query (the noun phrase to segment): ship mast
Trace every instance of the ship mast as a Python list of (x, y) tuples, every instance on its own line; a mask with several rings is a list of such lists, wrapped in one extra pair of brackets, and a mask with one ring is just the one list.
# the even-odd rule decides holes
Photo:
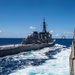
[(75, 29), (74, 27), (73, 39), (75, 39)]
[(45, 17), (43, 20), (43, 32), (48, 32), (46, 30), (46, 26)]
[(64, 36), (63, 34), (62, 39), (66, 39), (65, 34)]

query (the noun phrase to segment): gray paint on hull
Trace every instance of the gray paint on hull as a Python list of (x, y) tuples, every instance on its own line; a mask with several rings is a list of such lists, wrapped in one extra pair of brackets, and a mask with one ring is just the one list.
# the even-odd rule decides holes
[(21, 46), (8, 49), (6, 49), (0, 50), (0, 57), (6, 56), (9, 55), (17, 54), (17, 53), (29, 51), (33, 50), (37, 50), (45, 47), (49, 47), (54, 45), (54, 42), (50, 44), (45, 43), (39, 44), (33, 44), (30, 46), (25, 45)]

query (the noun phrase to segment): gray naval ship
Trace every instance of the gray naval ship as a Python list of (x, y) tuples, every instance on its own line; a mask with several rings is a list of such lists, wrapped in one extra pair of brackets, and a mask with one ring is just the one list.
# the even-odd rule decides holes
[(46, 23), (44, 18), (43, 23), (43, 28), (42, 32), (39, 32), (35, 31), (25, 39), (19, 44), (6, 45), (0, 46), (0, 57), (6, 56), (9, 55), (17, 54), (18, 53), (32, 50), (36, 50), (46, 47), (50, 47), (54, 45), (55, 41), (56, 40), (52, 39), (52, 34), (49, 33), (46, 29)]

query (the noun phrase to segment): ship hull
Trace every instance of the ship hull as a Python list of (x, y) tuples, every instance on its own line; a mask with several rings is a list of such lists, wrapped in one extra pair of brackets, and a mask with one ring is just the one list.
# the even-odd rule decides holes
[(18, 44), (18, 46), (16, 48), (15, 46), (11, 48), (11, 47), (6, 48), (2, 49), (0, 49), (0, 57), (3, 57), (4, 56), (16, 54), (21, 52), (25, 52), (33, 50), (37, 50), (45, 47), (50, 47), (54, 45), (56, 43), (54, 42), (50, 42), (52, 43), (48, 43), (36, 44), (32, 44), (26, 45), (22, 44)]

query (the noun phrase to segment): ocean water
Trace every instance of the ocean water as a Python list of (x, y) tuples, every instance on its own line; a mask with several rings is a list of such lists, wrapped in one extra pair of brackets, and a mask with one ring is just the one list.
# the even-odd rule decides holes
[[(0, 75), (70, 75), (69, 64), (69, 57), (71, 49), (71, 47), (72, 39), (56, 39), (55, 45), (51, 47), (48, 47), (34, 51), (33, 50), (28, 52), (23, 52), (18, 54), (12, 55), (8, 56), (10, 55), (4, 57), (0, 57)], [(14, 39), (12, 37), (12, 43), (11, 40), (8, 42), (6, 40), (4, 44), (1, 40), (0, 43), (0, 45), (5, 44), (8, 44), (19, 43), (24, 39), (18, 39), (20, 38), (16, 39), (18, 38)], [(9, 40), (9, 38), (5, 39), (8, 40)]]
[(0, 45), (1, 45), (14, 44), (21, 43), (21, 41), (25, 38), (0, 38)]

